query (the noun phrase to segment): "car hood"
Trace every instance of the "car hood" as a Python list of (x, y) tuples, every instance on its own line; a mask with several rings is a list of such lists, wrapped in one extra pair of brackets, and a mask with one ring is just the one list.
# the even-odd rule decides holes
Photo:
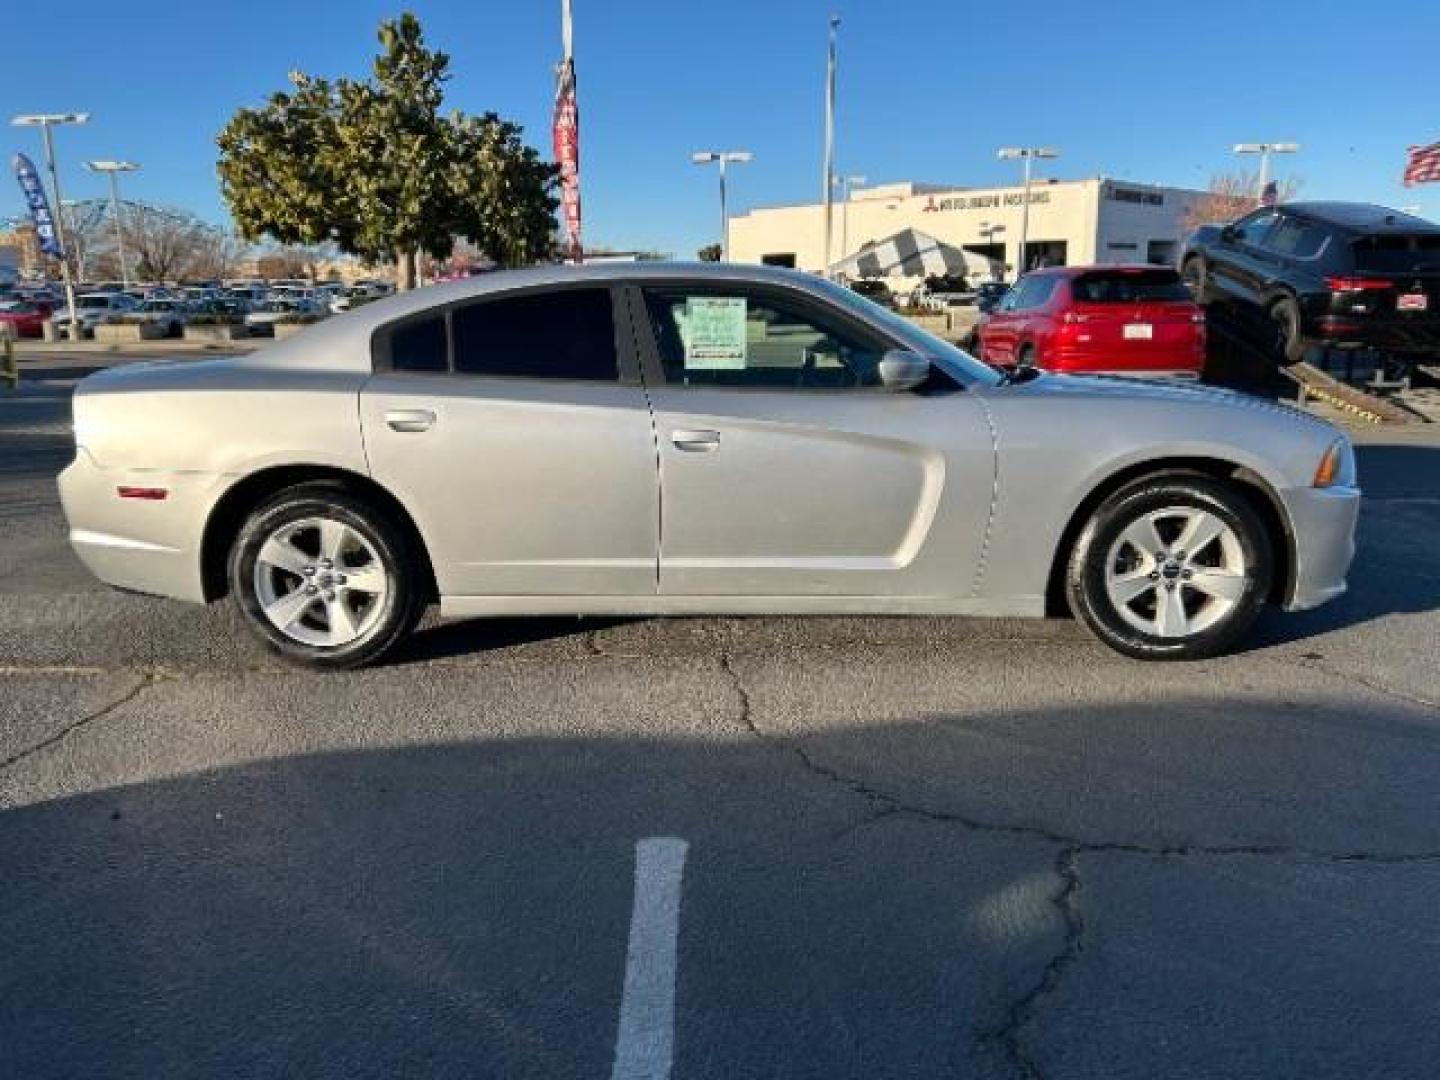
[(1192, 383), (1107, 376), (1074, 376), (1043, 373), (1029, 381), (996, 388), (997, 393), (1014, 393), (1075, 399), (1077, 404), (1087, 401), (1172, 402), (1180, 406), (1203, 406), (1240, 409), (1282, 416), (1304, 423), (1327, 428), (1332, 426), (1325, 421), (1290, 405), (1234, 390)]

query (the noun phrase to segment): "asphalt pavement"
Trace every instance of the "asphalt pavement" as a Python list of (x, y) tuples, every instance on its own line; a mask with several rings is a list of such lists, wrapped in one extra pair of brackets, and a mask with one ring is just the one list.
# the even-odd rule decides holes
[(1143, 665), (1108, 653), (1069, 622), (869, 619), (502, 620), (426, 626), (391, 666), (338, 676), (287, 670), (249, 640), (226, 603), (208, 609), (111, 591), (91, 580), (67, 549), (52, 477), (69, 460), (68, 390), (93, 360), (35, 362), (20, 395), (0, 398), (0, 1075), (20, 1077), (939, 1077), (1434, 1077), (1440, 1054), (1440, 570), (1440, 438), (1427, 427), (1362, 434), (1364, 506), (1351, 594), (1313, 614), (1267, 617), (1244, 653), (1196, 665)]

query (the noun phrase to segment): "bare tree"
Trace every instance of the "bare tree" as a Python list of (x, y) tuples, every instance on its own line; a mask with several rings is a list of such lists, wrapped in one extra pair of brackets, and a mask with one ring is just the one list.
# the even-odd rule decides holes
[(305, 278), (313, 282), (319, 279), (321, 266), (335, 257), (333, 251), (325, 246), (292, 246), (277, 247), (267, 252), (257, 260), (257, 271), (262, 277), (295, 279)]
[[(1255, 173), (1236, 172), (1216, 174), (1212, 178), (1206, 195), (1189, 206), (1182, 217), (1182, 229), (1187, 233), (1203, 225), (1226, 224), (1235, 221), (1260, 205), (1259, 193), (1259, 176)], [(1277, 203), (1289, 202), (1301, 188), (1302, 181), (1293, 177), (1277, 183)]]
[(164, 281), (179, 280), (196, 274), (198, 265), (207, 261), (214, 248), (218, 231), (188, 211), (137, 204), (128, 205), (124, 229), (127, 256), (132, 265), (134, 276), (143, 281)]
[(188, 272), (190, 276), (206, 280), (222, 280), (236, 276), (240, 266), (249, 255), (250, 247), (233, 234), (219, 230), (210, 230), (200, 236)]

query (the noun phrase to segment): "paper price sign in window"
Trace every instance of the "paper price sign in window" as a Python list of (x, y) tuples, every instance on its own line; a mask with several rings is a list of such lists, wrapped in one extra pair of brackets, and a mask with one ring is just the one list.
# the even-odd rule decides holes
[(747, 305), (744, 298), (704, 297), (688, 297), (685, 309), (685, 365), (687, 369), (710, 370), (743, 370), (746, 366), (747, 353), (746, 322)]

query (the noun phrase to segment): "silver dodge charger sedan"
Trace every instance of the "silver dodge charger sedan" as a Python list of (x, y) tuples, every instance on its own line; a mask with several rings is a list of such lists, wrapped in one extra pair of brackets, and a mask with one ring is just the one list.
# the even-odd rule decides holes
[(1351, 445), (1334, 427), (1291, 408), (1216, 390), (1022, 371), (1005, 375), (847, 290), (808, 275), (754, 267), (612, 264), (494, 274), (388, 298), (333, 319), (246, 358), (130, 365), (85, 378), (74, 397), (76, 458), (59, 479), (73, 546), (93, 573), (116, 586), (202, 603), (229, 593), (250, 626), (286, 659), (340, 668), (375, 660), (406, 636), (431, 601), (446, 615), (939, 614), (1030, 617), (1068, 608), (1103, 642), (1135, 658), (1200, 658), (1230, 648), (1268, 601), (1295, 611), (1343, 592), (1360, 500)]

